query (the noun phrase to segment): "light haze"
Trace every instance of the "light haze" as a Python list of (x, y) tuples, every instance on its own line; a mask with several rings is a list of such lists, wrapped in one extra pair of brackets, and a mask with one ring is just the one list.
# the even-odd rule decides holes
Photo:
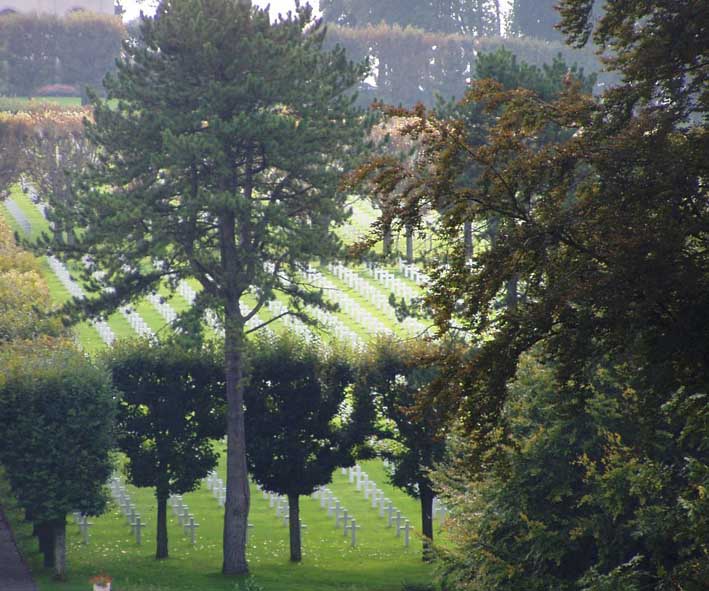
[[(157, 3), (152, 0), (122, 0), (121, 3), (125, 11), (124, 20), (128, 21), (138, 17), (141, 9), (147, 14), (151, 13), (154, 9)], [(295, 4), (294, 0), (255, 0), (255, 3), (263, 7), (270, 4), (271, 8), (271, 14), (274, 16), (280, 13), (285, 13), (289, 10), (294, 9)], [(310, 0), (310, 4), (317, 10), (318, 6), (318, 0)]]

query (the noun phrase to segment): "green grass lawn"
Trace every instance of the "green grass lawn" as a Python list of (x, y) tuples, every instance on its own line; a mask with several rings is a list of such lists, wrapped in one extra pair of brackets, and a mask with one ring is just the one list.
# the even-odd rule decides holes
[[(429, 583), (432, 576), (432, 568), (420, 560), (420, 539), (413, 535), (409, 549), (404, 548), (403, 542), (362, 496), (338, 469), (330, 488), (361, 524), (357, 548), (352, 548), (350, 542), (315, 498), (301, 498), (301, 519), (307, 526), (303, 531), (303, 563), (291, 564), (288, 558), (288, 529), (256, 488), (251, 486), (252, 500), (249, 522), (254, 526), (250, 533), (248, 549), (252, 589), (267, 591), (400, 591), (403, 582)], [(83, 591), (89, 589), (88, 578), (104, 571), (114, 577), (114, 591), (232, 591), (249, 588), (244, 579), (226, 578), (220, 574), (223, 510), (204, 484), (200, 489), (183, 497), (199, 524), (196, 543), (193, 547), (170, 509), (168, 528), (170, 558), (164, 561), (154, 561), (155, 543), (156, 502), (152, 490), (129, 487), (131, 497), (147, 526), (142, 545), (137, 546), (123, 515), (114, 504), (105, 515), (91, 519), (90, 542), (84, 546), (78, 527), (70, 517), (67, 531), (69, 581), (56, 583), (41, 566), (41, 558), (25, 523), (17, 526), (17, 538), (37, 579), (41, 591)], [(362, 466), (420, 531), (417, 502), (387, 484), (381, 461), (367, 461)], [(17, 510), (10, 518), (18, 523), (20, 515)], [(224, 477), (224, 464), (219, 466), (220, 476)]]

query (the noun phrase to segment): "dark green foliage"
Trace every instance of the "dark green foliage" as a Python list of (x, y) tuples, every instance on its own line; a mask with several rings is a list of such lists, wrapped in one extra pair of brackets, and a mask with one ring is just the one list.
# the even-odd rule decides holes
[[(115, 75), (106, 80), (109, 101), (94, 101), (95, 122), (88, 126), (88, 135), (104, 155), (77, 189), (74, 209), (55, 213), (63, 228), (80, 224), (86, 230), (73, 246), (54, 241), (50, 248), (76, 259), (89, 255), (96, 267), (87, 269), (86, 280), (97, 299), (73, 302), (66, 311), (74, 315), (95, 314), (157, 290), (166, 281), (173, 289), (181, 280), (196, 279), (202, 288), (189, 317), (197, 320), (209, 305), (223, 323), (227, 406), (227, 491), (224, 538), (224, 573), (243, 574), (247, 571), (245, 544), (249, 503), (243, 418), (243, 386), (246, 325), (278, 291), (286, 295), (295, 313), (302, 313), (304, 302), (324, 306), (322, 294), (306, 287), (299, 274), (312, 259), (333, 257), (341, 246), (332, 226), (346, 219), (345, 195), (337, 191), (339, 177), (363, 150), (367, 121), (353, 105), (351, 90), (364, 75), (367, 67), (349, 62), (343, 50), (322, 51), (324, 29), (313, 24), (311, 9), (301, 8), (289, 18), (272, 24), (267, 11), (229, 0), (184, 0), (160, 3), (155, 18), (142, 22), (140, 42), (127, 44)], [(107, 272), (99, 280), (91, 274), (99, 268)], [(244, 295), (254, 296), (248, 307)]]
[(210, 350), (187, 350), (177, 342), (153, 343), (146, 341), (117, 343), (105, 356), (105, 361), (111, 373), (114, 386), (123, 394), (118, 402), (117, 433), (118, 447), (127, 457), (126, 471), (130, 482), (136, 486), (155, 488), (158, 505), (158, 534), (156, 558), (167, 558), (168, 547), (165, 506), (169, 495), (186, 493), (196, 489), (201, 481), (216, 465), (218, 457), (212, 440), (224, 435), (225, 427), (223, 390), (224, 380), (221, 360)]
[(62, 579), (65, 575), (65, 516), (73, 510), (93, 515), (99, 514), (105, 509), (106, 499), (104, 486), (112, 470), (109, 452), (113, 445), (115, 405), (114, 392), (108, 374), (94, 365), (81, 353), (63, 344), (35, 343), (4, 348), (0, 357), (0, 459), (17, 500), (37, 528), (49, 529), (51, 540), (42, 550), (54, 557), (55, 574)]
[(121, 50), (121, 44), (126, 35), (125, 30), (119, 18), (82, 11), (69, 13), (65, 18), (46, 15), (12, 13), (0, 16), (0, 88), (5, 93), (17, 96), (31, 96), (41, 87), (51, 84), (63, 84), (75, 86), (83, 93), (86, 85), (99, 88), (104, 75), (114, 67), (114, 62)]
[(362, 27), (383, 23), (405, 27), (409, 26), (428, 31), (447, 33), (459, 33), (475, 35), (499, 35), (501, 25), (499, 0), (389, 0), (385, 2), (378, 0), (320, 0), (320, 8), (326, 21), (350, 27)]
[[(511, 387), (505, 414), (510, 437), (500, 447), (483, 474), (471, 479), (465, 463), (458, 460), (467, 455), (465, 436), (454, 439), (452, 459), (435, 474), (453, 514), (451, 522), (454, 537), (462, 542), (453, 552), (442, 551), (444, 570), (450, 588), (474, 591), (531, 590), (587, 591), (664, 589), (669, 580), (681, 581), (682, 590), (702, 591), (709, 576), (704, 543), (709, 522), (709, 502), (702, 492), (709, 483), (709, 471), (700, 458), (707, 453), (708, 408), (706, 395), (678, 404), (681, 393), (671, 403), (651, 409), (640, 408), (642, 396), (632, 389), (622, 389), (618, 384), (628, 381), (627, 368), (597, 369), (584, 387), (558, 384), (554, 370), (526, 359)], [(662, 444), (662, 451), (650, 458), (644, 420), (652, 415)]]
[(308, 343), (288, 335), (259, 338), (250, 350), (250, 379), (245, 396), (249, 470), (254, 480), (267, 490), (288, 496), (290, 507), (291, 561), (301, 560), (298, 496), (311, 494), (317, 487), (331, 483), (333, 471), (338, 467), (353, 465), (356, 447), (363, 442), (367, 426), (358, 421), (363, 414), (347, 390), (353, 379), (350, 362), (342, 352), (326, 352), (317, 343)]

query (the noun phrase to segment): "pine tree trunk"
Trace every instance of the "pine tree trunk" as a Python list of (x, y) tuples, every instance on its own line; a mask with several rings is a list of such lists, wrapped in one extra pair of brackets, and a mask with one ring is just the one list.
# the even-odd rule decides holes
[(433, 492), (427, 482), (420, 482), (419, 487), (422, 521), (423, 547), (422, 559), (429, 562), (432, 558), (432, 552), (431, 547), (434, 536), (433, 527)]
[(157, 524), (156, 547), (156, 559), (164, 559), (168, 558), (168, 544), (167, 521), (167, 504), (168, 494), (166, 490), (159, 488), (157, 492)]
[(64, 518), (54, 521), (53, 524), (54, 560), (54, 578), (57, 580), (65, 580), (66, 576), (66, 522)]
[(473, 238), (472, 223), (468, 221), (464, 223), (463, 231), (464, 233), (464, 251), (466, 260), (470, 260), (474, 253)]
[(299, 495), (295, 494), (288, 494), (289, 506), (289, 522), (290, 544), (290, 558), (291, 562), (299, 562), (302, 560), (301, 541), (301, 534), (299, 512)]
[(238, 301), (226, 301), (225, 334), (225, 353), (227, 416), (227, 470), (226, 483), (227, 489), (224, 521), (223, 544), (223, 575), (244, 575), (248, 573), (246, 554), (247, 523), (250, 501), (247, 473), (243, 383), (244, 357), (244, 328), (239, 314)]
[(406, 259), (407, 263), (412, 264), (414, 261), (413, 231), (413, 228), (407, 225), (406, 232)]

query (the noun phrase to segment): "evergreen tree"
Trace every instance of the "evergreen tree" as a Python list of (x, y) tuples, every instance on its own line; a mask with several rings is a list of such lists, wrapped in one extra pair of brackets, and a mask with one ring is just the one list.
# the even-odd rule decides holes
[(64, 227), (80, 224), (85, 230), (73, 246), (51, 243), (54, 253), (91, 261), (85, 277), (98, 297), (72, 303), (66, 311), (75, 316), (99, 313), (156, 291), (162, 282), (174, 287), (181, 281), (192, 278), (202, 286), (191, 313), (198, 317), (208, 307), (214, 310), (223, 324), (227, 411), (227, 493), (224, 530), (224, 574), (247, 573), (245, 546), (249, 500), (243, 406), (245, 336), (247, 321), (259, 325), (258, 314), (278, 291), (286, 295), (297, 314), (305, 302), (323, 306), (322, 293), (310, 291), (299, 273), (311, 259), (332, 256), (340, 245), (331, 228), (345, 217), (344, 196), (337, 191), (338, 177), (362, 146), (363, 124), (349, 91), (362, 77), (366, 68), (349, 62), (341, 49), (322, 51), (324, 30), (312, 20), (312, 10), (307, 6), (272, 24), (267, 11), (233, 0), (177, 0), (160, 2), (155, 17), (143, 21), (140, 43), (127, 45), (115, 75), (107, 79), (108, 102), (94, 99), (94, 120), (86, 131), (102, 153), (101, 161), (81, 180), (74, 209), (56, 213)]

